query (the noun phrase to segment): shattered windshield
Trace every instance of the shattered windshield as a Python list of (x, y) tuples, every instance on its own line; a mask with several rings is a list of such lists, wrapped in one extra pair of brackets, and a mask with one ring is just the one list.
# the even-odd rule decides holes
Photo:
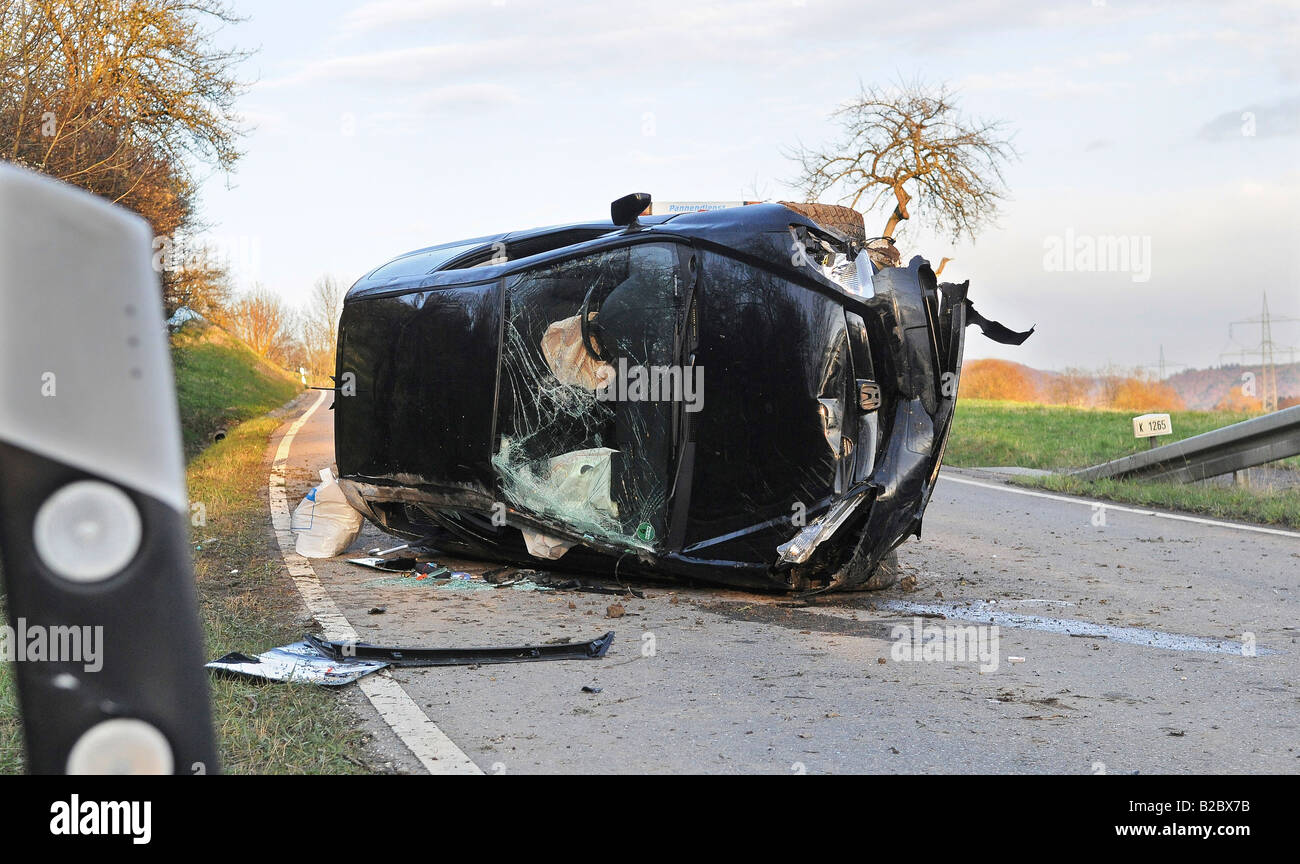
[[(657, 549), (666, 533), (666, 503), (674, 424), (674, 403), (699, 396), (689, 373), (676, 367), (676, 346), (683, 321), (677, 247), (671, 243), (641, 243), (562, 262), (518, 275), (508, 283), (498, 418), (498, 447), (493, 459), (505, 498), (515, 507), (560, 524), (568, 533), (587, 534), (630, 547)], [(540, 557), (558, 558), (571, 546), (560, 538), (524, 531), (529, 550)]]

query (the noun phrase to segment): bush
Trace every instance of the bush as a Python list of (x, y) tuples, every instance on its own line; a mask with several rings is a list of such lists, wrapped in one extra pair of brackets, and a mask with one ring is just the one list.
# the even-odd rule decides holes
[(960, 381), (959, 398), (1022, 402), (1035, 402), (1039, 397), (1034, 380), (1024, 366), (1009, 361), (994, 359), (980, 359), (964, 364)]

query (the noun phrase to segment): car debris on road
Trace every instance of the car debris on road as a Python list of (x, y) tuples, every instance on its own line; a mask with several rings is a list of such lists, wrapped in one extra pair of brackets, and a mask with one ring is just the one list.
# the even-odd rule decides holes
[(364, 558), (348, 559), (348, 563), (367, 568), (381, 571), (429, 576), (436, 576), (440, 573), (450, 573), (449, 569), (434, 562), (421, 562), (413, 557), (403, 557), (386, 559), (377, 557), (362, 557)]
[(586, 660), (604, 658), (616, 634), (610, 631), (598, 638), (584, 642), (499, 647), (435, 648), (380, 646), (362, 642), (326, 641), (308, 633), (301, 641), (275, 648), (255, 656), (232, 652), (205, 665), (218, 672), (273, 681), (313, 683), (328, 686), (342, 686), (390, 666), (408, 667), (462, 666), (557, 660)]
[(613, 630), (598, 638), (580, 643), (563, 643), (506, 647), (452, 648), (411, 648), (374, 645), (362, 642), (345, 642), (325, 641), (310, 635), (304, 637), (306, 641), (323, 654), (341, 661), (361, 660), (382, 662), (399, 667), (474, 665), (573, 659), (599, 659), (605, 656), (616, 635)]
[(340, 660), (321, 651), (306, 640), (271, 649), (255, 656), (235, 652), (229, 653), (207, 664), (205, 668), (238, 676), (283, 682), (301, 682), (332, 686), (340, 686), (352, 683), (364, 676), (385, 668), (388, 663), (351, 659)]

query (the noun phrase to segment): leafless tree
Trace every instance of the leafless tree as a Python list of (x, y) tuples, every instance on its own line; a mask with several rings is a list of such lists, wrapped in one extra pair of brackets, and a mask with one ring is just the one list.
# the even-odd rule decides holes
[(328, 275), (318, 278), (303, 314), (302, 336), (307, 356), (307, 367), (315, 376), (326, 376), (333, 373), (337, 343), (338, 325), (344, 291), (341, 285), (334, 277)]
[(1071, 367), (1049, 379), (1048, 390), (1049, 401), (1054, 404), (1068, 405), (1078, 407), (1087, 407), (1091, 400), (1092, 392), (1096, 385), (1095, 376), (1082, 369)]
[(291, 314), (279, 296), (273, 293), (260, 284), (256, 284), (251, 290), (241, 295), (231, 304), (229, 316), (235, 335), (262, 357), (272, 357), (278, 349), (283, 347), (290, 333)]
[(1003, 165), (1017, 156), (1003, 121), (971, 120), (960, 115), (954, 93), (946, 85), (932, 88), (914, 81), (889, 87), (863, 86), (858, 96), (830, 115), (841, 126), (842, 137), (824, 149), (811, 149), (801, 146), (789, 154), (802, 168), (796, 183), (812, 202), (829, 192), (855, 209), (874, 210), (892, 196), (895, 203), (883, 233), (891, 238), (901, 221), (911, 218), (909, 204), (915, 200), (918, 213), (955, 239), (965, 234), (973, 240), (977, 231), (994, 217), (1005, 192)]
[(1141, 370), (1131, 370), (1108, 361), (1105, 367), (1101, 369), (1097, 376), (1097, 400), (1101, 407), (1112, 407), (1116, 402), (1125, 381)]

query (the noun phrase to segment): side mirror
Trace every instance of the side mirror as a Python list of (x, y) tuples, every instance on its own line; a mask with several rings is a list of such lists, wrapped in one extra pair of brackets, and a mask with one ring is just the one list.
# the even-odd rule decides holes
[(650, 208), (652, 199), (650, 193), (634, 193), (615, 200), (611, 204), (611, 220), (615, 225), (633, 228), (638, 226), (637, 218)]

